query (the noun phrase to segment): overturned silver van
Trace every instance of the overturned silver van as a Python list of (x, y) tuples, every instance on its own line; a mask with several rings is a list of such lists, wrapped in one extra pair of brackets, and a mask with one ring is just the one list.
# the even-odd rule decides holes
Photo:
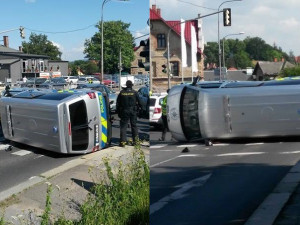
[(9, 97), (2, 96), (0, 100), (0, 106), (1, 120), (4, 137), (9, 140), (48, 150), (65, 154), (83, 154), (99, 150), (109, 146), (111, 137), (111, 124), (109, 112), (109, 104), (108, 97), (103, 93), (95, 91), (42, 91), (33, 89), (19, 92)]
[(204, 88), (199, 86), (187, 85), (179, 85), (172, 88), (169, 92), (167, 109), (168, 125), (173, 137), (179, 141), (190, 141), (204, 139), (207, 144), (214, 139), (249, 138), (280, 136), (300, 136), (300, 87), (299, 82), (291, 82), (289, 83), (276, 81), (270, 82), (232, 82), (218, 87), (210, 88)]

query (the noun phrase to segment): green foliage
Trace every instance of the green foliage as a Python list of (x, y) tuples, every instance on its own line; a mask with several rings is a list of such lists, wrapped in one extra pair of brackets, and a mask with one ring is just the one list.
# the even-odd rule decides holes
[[(105, 73), (118, 73), (119, 53), (121, 47), (122, 57), (122, 61), (123, 67), (129, 69), (134, 58), (134, 53), (133, 49), (134, 45), (134, 38), (129, 30), (128, 31), (130, 24), (119, 21), (109, 21), (103, 23), (103, 39), (104, 63), (104, 67)], [(100, 61), (101, 51), (101, 24), (98, 24), (97, 26), (99, 30), (92, 38), (85, 41), (85, 47), (84, 52), (89, 60), (95, 60)]]
[(285, 77), (296, 76), (300, 76), (300, 66), (295, 66), (297, 67), (289, 68), (285, 68), (285, 69), (281, 71), (280, 77)]
[(53, 43), (47, 39), (47, 36), (42, 34), (38, 35), (32, 32), (29, 38), (29, 42), (22, 42), (23, 51), (24, 53), (42, 55), (49, 56), (51, 60), (61, 60), (61, 56), (62, 54), (57, 46), (53, 45)]
[(51, 197), (52, 189), (52, 185), (50, 184), (49, 186), (48, 184), (46, 199), (45, 209), (43, 215), (40, 217), (42, 218), (41, 225), (48, 225), (50, 221), (51, 205)]
[(96, 61), (95, 61), (77, 60), (73, 62), (70, 62), (69, 65), (70, 69), (71, 67), (71, 75), (78, 75), (77, 73), (78, 71), (76, 70), (80, 69), (84, 74), (88, 74), (99, 73), (100, 70), (99, 69), (98, 65)]
[[(274, 46), (269, 45), (262, 39), (258, 37), (250, 38), (252, 37), (247, 37), (242, 41), (235, 39), (226, 39), (224, 42), (225, 62), (227, 68), (232, 67), (240, 68), (244, 68), (252, 66), (252, 60), (269, 61), (274, 61), (275, 57), (279, 62), (283, 58), (293, 63), (294, 57), (292, 52), (290, 52), (290, 55), (284, 52), (274, 44)], [(204, 53), (206, 57), (205, 60), (205, 66), (208, 63), (214, 63), (219, 64), (218, 53), (218, 42), (208, 42), (205, 48)], [(221, 40), (221, 49), (223, 49), (223, 40)]]
[(217, 65), (219, 61), (218, 58), (218, 43), (216, 42), (207, 42), (207, 44), (204, 49), (206, 50), (204, 50), (205, 58), (205, 65), (207, 65), (209, 63), (217, 63)]
[(99, 184), (94, 187), (93, 195), (90, 195), (88, 201), (81, 207), (82, 219), (77, 223), (81, 225), (88, 224), (99, 224), (122, 225), (140, 225), (149, 224), (149, 188), (150, 172), (148, 164), (145, 161), (144, 153), (139, 148), (135, 148), (136, 151), (133, 156), (135, 161), (125, 169), (120, 162), (116, 175), (114, 173), (108, 159), (104, 160), (107, 177), (108, 179)]

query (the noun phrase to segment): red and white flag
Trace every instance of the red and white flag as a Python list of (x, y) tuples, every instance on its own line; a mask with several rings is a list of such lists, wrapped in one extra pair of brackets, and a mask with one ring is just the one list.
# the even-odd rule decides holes
[(181, 55), (182, 67), (187, 67), (187, 52), (186, 48), (185, 33), (185, 23), (183, 19), (181, 19)]
[(194, 26), (192, 24), (191, 26), (191, 55), (192, 73), (194, 72), (198, 72), (197, 57), (197, 44), (196, 31)]

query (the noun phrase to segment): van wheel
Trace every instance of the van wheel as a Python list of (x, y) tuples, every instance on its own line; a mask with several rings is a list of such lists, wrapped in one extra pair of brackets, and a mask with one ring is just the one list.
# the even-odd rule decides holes
[(205, 139), (205, 146), (213, 146), (213, 144), (212, 140), (208, 139)]

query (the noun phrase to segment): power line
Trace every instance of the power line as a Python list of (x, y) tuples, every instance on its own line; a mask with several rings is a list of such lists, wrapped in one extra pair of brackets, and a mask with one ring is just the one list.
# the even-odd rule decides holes
[(216, 9), (215, 9), (207, 7), (197, 5), (193, 3), (180, 0), (176, 0), (179, 2), (180, 2), (192, 5), (198, 7), (210, 10), (218, 10)]
[(33, 29), (25, 27), (24, 28), (26, 29), (34, 32), (47, 33), (57, 34), (62, 33), (70, 33), (84, 30), (88, 29), (93, 26), (96, 26), (98, 23), (94, 24), (92, 24), (86, 27), (73, 30), (65, 31), (45, 31)]
[(135, 40), (149, 35), (149, 33), (135, 38), (133, 39)]

